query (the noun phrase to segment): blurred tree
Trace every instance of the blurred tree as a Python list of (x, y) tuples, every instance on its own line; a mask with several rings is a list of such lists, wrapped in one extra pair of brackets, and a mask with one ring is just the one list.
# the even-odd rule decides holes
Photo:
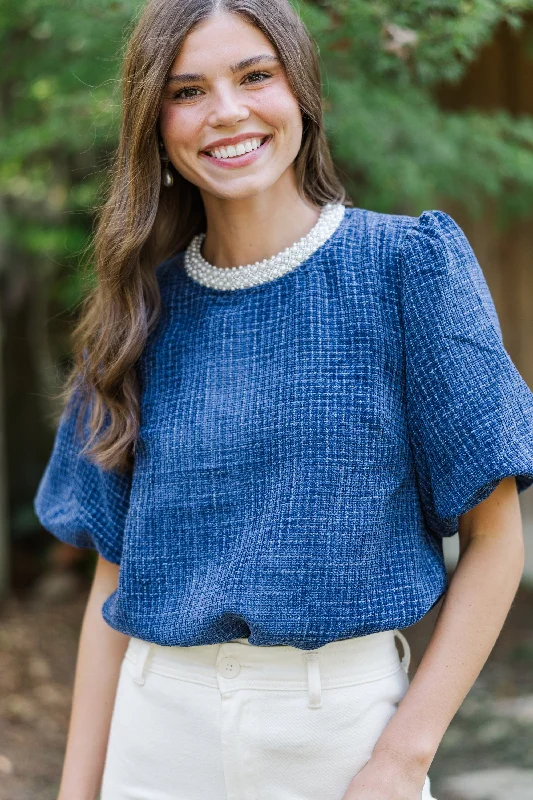
[[(68, 354), (68, 332), (84, 287), (78, 260), (91, 232), (91, 212), (101, 193), (107, 160), (116, 143), (119, 103), (117, 79), (124, 33), (140, 3), (99, 0), (73, 3), (63, 0), (52, 4), (39, 0), (4, 0), (0, 9), (0, 45), (3, 58), (0, 95), (4, 121), (0, 145), (0, 209), (2, 213), (0, 232), (0, 312), (6, 339), (5, 378), (6, 416), (13, 421), (6, 434), (9, 469), (9, 513), (0, 514), (0, 540), (6, 542), (8, 523), (12, 536), (19, 544), (38, 529), (31, 501), (50, 450), (56, 409), (50, 398), (59, 387), (61, 363)], [(5, 487), (7, 475), (2, 474), (0, 482)]]
[[(30, 501), (50, 448), (52, 425), (43, 437), (41, 419), (51, 419), (48, 395), (58, 388), (57, 365), (67, 353), (66, 333), (84, 288), (78, 258), (90, 235), (92, 210), (100, 198), (108, 159), (115, 147), (119, 121), (119, 68), (125, 33), (143, 3), (139, 0), (55, 0), (4, 0), (0, 9), (0, 44), (3, 56), (0, 102), (4, 123), (0, 146), (0, 281), (2, 286), (0, 330), (7, 331), (6, 380), (6, 407), (16, 427), (9, 430), (10, 528), (18, 536), (37, 528)], [(501, 213), (511, 217), (529, 212), (533, 198), (533, 121), (530, 117), (470, 110), (458, 114), (439, 109), (434, 93), (440, 83), (458, 80), (500, 23), (520, 29), (524, 13), (533, 9), (533, 0), (293, 0), (318, 43), (323, 71), (326, 124), (336, 163), (354, 201), (361, 206), (398, 213), (418, 213), (447, 197), (465, 204), (471, 213), (480, 213), (487, 198), (497, 199)], [(0, 529), (7, 530), (6, 514), (0, 510)], [(18, 455), (31, 453), (30, 463)]]
[(527, 115), (512, 115), (502, 110), (489, 114), (473, 109), (455, 114), (438, 107), (435, 91), (441, 83), (458, 82), (483, 45), (489, 42), (500, 23), (517, 30), (523, 27), (523, 15), (533, 8), (530, 0), (319, 0), (298, 3), (303, 17), (319, 42), (325, 80), (324, 90), (328, 132), (337, 164), (357, 204), (378, 210), (415, 214), (447, 198), (465, 206), (471, 215), (481, 215), (487, 198), (497, 199), (502, 221), (531, 213), (533, 194), (533, 119)]

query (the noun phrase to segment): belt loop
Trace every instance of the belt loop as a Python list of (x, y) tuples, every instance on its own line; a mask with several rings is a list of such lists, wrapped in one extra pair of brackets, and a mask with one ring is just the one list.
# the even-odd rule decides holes
[(152, 642), (142, 641), (137, 653), (137, 656), (134, 669), (134, 679), (137, 684), (143, 685), (145, 681), (145, 668), (150, 650)]
[(394, 629), (394, 635), (400, 639), (402, 643), (403, 651), (403, 656), (401, 660), (401, 664), (407, 675), (409, 669), (411, 654), (410, 646), (405, 636), (399, 629)]
[(307, 664), (308, 690), (309, 701), (308, 706), (310, 708), (320, 708), (322, 705), (320, 673), (317, 650), (304, 651)]

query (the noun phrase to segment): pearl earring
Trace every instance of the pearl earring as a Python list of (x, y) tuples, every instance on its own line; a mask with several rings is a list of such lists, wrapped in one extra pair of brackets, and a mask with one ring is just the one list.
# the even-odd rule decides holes
[(174, 178), (169, 166), (169, 158), (168, 154), (164, 151), (164, 147), (163, 142), (159, 141), (159, 146), (161, 151), (161, 160), (164, 165), (162, 172), (162, 185), (166, 188), (171, 188), (174, 182)]

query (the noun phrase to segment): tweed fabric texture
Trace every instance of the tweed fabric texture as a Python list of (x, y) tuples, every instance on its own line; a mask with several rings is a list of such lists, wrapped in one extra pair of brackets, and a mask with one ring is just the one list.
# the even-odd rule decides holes
[(226, 291), (204, 286), (185, 273), (182, 252), (157, 267), (163, 311), (137, 365), (141, 396), (141, 424), (132, 476), (104, 472), (79, 454), (72, 415), (64, 414), (33, 504), (42, 525), (63, 541), (94, 549), (120, 566), (118, 589), (103, 603), (102, 614), (107, 623), (125, 634), (164, 645), (213, 644), (245, 636), (255, 645), (286, 644), (309, 650), (339, 639), (410, 626), (426, 614), (448, 589), (441, 538), (457, 533), (459, 516), (487, 497), (503, 477), (515, 475), (519, 493), (533, 483), (533, 395), (504, 348), (497, 314), (481, 269), (463, 231), (449, 215), (436, 209), (414, 217), (347, 207), (341, 225), (317, 251), (287, 274), (258, 285)]

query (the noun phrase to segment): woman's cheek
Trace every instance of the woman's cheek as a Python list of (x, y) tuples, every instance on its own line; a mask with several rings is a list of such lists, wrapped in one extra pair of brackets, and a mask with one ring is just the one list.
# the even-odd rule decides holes
[(168, 103), (163, 102), (160, 111), (159, 118), (159, 122), (161, 133), (164, 138), (167, 138), (171, 120), (173, 115), (173, 107)]
[(201, 140), (198, 130), (198, 115), (192, 107), (187, 108), (182, 108), (175, 104), (162, 105), (160, 113), (160, 127), (162, 136), (166, 140), (169, 147), (171, 149), (192, 144), (198, 149), (200, 148)]
[(298, 105), (296, 99), (282, 87), (278, 86), (264, 87), (254, 98), (254, 103), (257, 108), (261, 108), (264, 112), (265, 116), (269, 116), (273, 119), (282, 119), (292, 115), (298, 110)]
[(297, 136), (302, 134), (302, 122), (301, 113), (296, 99), (290, 94), (286, 92), (274, 91), (262, 93), (254, 105), (254, 110), (257, 116), (259, 117), (270, 127), (280, 132), (286, 131)]

